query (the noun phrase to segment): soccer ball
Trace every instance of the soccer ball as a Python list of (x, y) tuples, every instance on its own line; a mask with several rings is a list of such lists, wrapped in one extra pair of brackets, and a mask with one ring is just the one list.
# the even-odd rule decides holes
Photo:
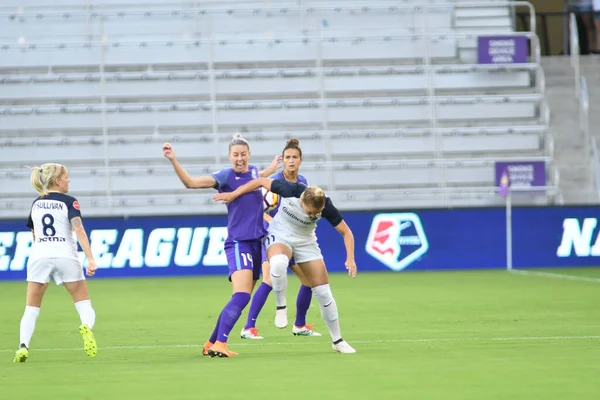
[(279, 195), (266, 190), (265, 188), (262, 188), (263, 204), (264, 208), (264, 212), (268, 212), (272, 211), (278, 206), (280, 197)]

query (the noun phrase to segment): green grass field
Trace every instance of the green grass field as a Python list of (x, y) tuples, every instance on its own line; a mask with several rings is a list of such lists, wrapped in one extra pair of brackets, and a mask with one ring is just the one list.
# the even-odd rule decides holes
[[(278, 330), (273, 326), (274, 304), (271, 296), (259, 320), (263, 341), (244, 341), (238, 336), (242, 321), (235, 326), (229, 346), (241, 356), (230, 359), (211, 359), (201, 356), (201, 346), (212, 330), (217, 314), (230, 296), (230, 286), (224, 277), (103, 280), (89, 280), (93, 304), (97, 313), (95, 332), (99, 346), (98, 358), (88, 360), (81, 348), (78, 316), (65, 290), (51, 285), (46, 295), (27, 364), (12, 364), (12, 357), (18, 343), (19, 323), (24, 306), (25, 283), (21, 282), (0, 282), (0, 399), (149, 399), (446, 399), (600, 399), (600, 283), (515, 275), (500, 271), (432, 273), (363, 273), (353, 280), (344, 275), (333, 275), (330, 280), (339, 307), (343, 336), (359, 353), (350, 355), (334, 354), (316, 302), (310, 308), (308, 322), (315, 323), (323, 338), (293, 337), (290, 329)], [(600, 278), (600, 268), (553, 272)], [(288, 299), (292, 324), (297, 280), (291, 276)]]

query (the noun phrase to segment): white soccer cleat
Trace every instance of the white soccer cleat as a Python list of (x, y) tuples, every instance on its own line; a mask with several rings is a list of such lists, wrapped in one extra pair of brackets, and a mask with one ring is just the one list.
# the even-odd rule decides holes
[(294, 336), (322, 336), (320, 333), (316, 332), (312, 329), (315, 325), (308, 325), (308, 324), (301, 327), (294, 325), (292, 329), (292, 332)]
[(258, 330), (257, 328), (251, 328), (247, 329), (242, 329), (241, 334), (241, 338), (244, 339), (248, 339), (257, 340), (264, 339), (263, 337), (259, 335)]
[(345, 354), (349, 354), (356, 353), (356, 350), (351, 347), (346, 341), (342, 341), (336, 344), (332, 344), (332, 347), (335, 352), (337, 352)]
[(288, 323), (287, 308), (281, 308), (283, 309), (278, 309), (276, 310), (275, 321), (275, 326), (280, 329), (287, 327)]

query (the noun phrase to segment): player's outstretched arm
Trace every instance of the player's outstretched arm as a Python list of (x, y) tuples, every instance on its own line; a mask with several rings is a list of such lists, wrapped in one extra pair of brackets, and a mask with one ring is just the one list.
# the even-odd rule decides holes
[(164, 143), (162, 147), (163, 155), (171, 162), (178, 177), (185, 187), (194, 189), (199, 188), (214, 188), (217, 182), (214, 177), (210, 176), (192, 177), (188, 174), (186, 170), (182, 167), (176, 158), (175, 153), (170, 143)]
[(335, 228), (343, 237), (344, 243), (346, 250), (346, 260), (345, 265), (349, 275), (352, 277), (355, 277), (357, 272), (357, 267), (355, 261), (355, 255), (354, 251), (355, 243), (353, 233), (345, 221), (342, 220)]
[(355, 242), (353, 233), (344, 220), (341, 214), (333, 204), (330, 198), (327, 198), (325, 206), (322, 212), (322, 217), (328, 220), (329, 223), (340, 233), (343, 238), (346, 251), (346, 260), (345, 265), (349, 275), (355, 278), (357, 271), (357, 267), (355, 261)]
[(87, 258), (86, 273), (89, 276), (93, 276), (97, 268), (96, 263), (94, 259), (88, 237), (83, 226), (81, 217), (75, 217), (71, 219), (71, 225), (76, 234), (77, 239), (83, 251)]
[(259, 171), (259, 176), (263, 178), (269, 177), (277, 172), (277, 167), (278, 163), (282, 161), (282, 156), (280, 155), (276, 155), (269, 167), (263, 170)]
[(219, 193), (213, 196), (213, 200), (227, 204), (233, 201), (242, 195), (249, 193), (261, 187), (271, 190), (271, 185), (274, 179), (266, 178), (256, 178), (245, 184), (239, 187), (233, 192), (227, 192)]

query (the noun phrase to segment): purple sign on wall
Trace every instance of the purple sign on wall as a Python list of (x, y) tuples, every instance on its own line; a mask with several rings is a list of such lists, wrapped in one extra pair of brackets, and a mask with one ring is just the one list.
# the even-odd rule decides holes
[(535, 186), (546, 186), (546, 167), (544, 161), (524, 161), (520, 162), (495, 162), (495, 183), (497, 187), (502, 187), (505, 185), (506, 177), (508, 177), (510, 187), (515, 188), (527, 188)]
[(480, 36), (478, 39), (478, 64), (511, 63), (526, 63), (528, 56), (528, 39), (523, 36)]

